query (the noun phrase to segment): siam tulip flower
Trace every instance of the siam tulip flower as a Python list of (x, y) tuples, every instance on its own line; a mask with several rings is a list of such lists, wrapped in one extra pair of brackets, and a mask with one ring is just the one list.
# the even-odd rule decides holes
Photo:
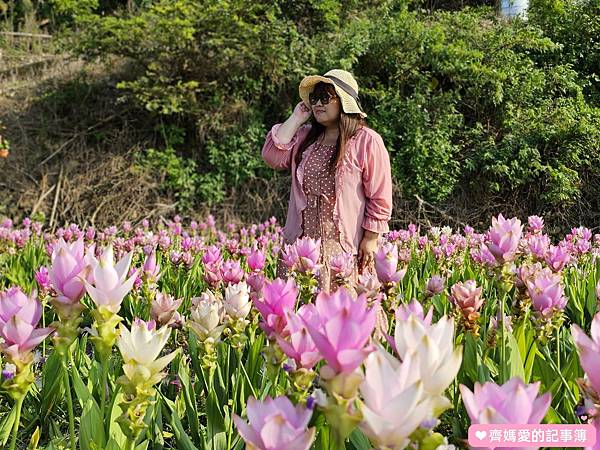
[(397, 283), (402, 280), (406, 272), (406, 269), (404, 269), (397, 271), (398, 259), (398, 249), (396, 245), (392, 243), (387, 243), (378, 248), (374, 255), (375, 263), (375, 267), (378, 278), (381, 283)]
[(297, 269), (301, 272), (313, 272), (319, 269), (317, 264), (319, 259), (320, 253), (321, 239), (315, 240), (307, 236), (296, 240), (296, 241), (293, 245), (295, 248), (295, 252), (298, 258)]
[(184, 300), (182, 299), (175, 300), (171, 295), (160, 292), (157, 292), (155, 297), (152, 302), (150, 315), (159, 325), (168, 325), (180, 319), (177, 313), (177, 310)]
[(135, 441), (139, 435), (146, 427), (144, 420), (147, 408), (156, 391), (153, 386), (167, 375), (161, 371), (171, 362), (178, 352), (177, 350), (159, 358), (160, 353), (169, 339), (171, 329), (166, 326), (157, 331), (155, 321), (145, 322), (139, 319), (135, 319), (131, 327), (131, 331), (121, 324), (120, 329), (120, 335), (116, 342), (124, 361), (123, 370), (124, 374), (116, 381), (123, 386), (123, 400), (119, 405), (123, 414), (116, 419), (122, 430), (129, 439)]
[(568, 249), (564, 246), (559, 245), (555, 246), (551, 245), (545, 257), (545, 260), (548, 265), (554, 272), (558, 272), (562, 270), (566, 264), (570, 263), (571, 256)]
[(232, 284), (236, 284), (240, 282), (244, 277), (244, 271), (241, 267), (239, 261), (230, 259), (230, 260), (225, 261), (221, 268), (222, 278), (225, 283)]
[(571, 332), (580, 356), (580, 363), (598, 397), (600, 397), (600, 313), (597, 313), (592, 321), (591, 326), (590, 337), (579, 327), (575, 324), (571, 325)]
[(58, 295), (54, 304), (60, 314), (67, 316), (78, 315), (82, 308), (79, 302), (85, 293), (84, 278), (88, 275), (86, 274), (89, 258), (85, 257), (83, 239), (79, 239), (71, 244), (67, 244), (62, 238), (56, 244), (53, 250), (51, 258), (51, 266), (48, 274), (53, 287)]
[(156, 251), (153, 250), (151, 253), (146, 256), (143, 267), (142, 271), (145, 278), (147, 280), (152, 284), (156, 283), (160, 277), (160, 266), (157, 262)]
[[(317, 329), (320, 325), (320, 319), (317, 311), (314, 305), (310, 304), (304, 304), (295, 313), (291, 310), (286, 311), (286, 328), (284, 333), (275, 335), (278, 344), (281, 349), (288, 357), (293, 359), (297, 367), (306, 369), (310, 369), (322, 359), (321, 355), (318, 350), (305, 325), (307, 322)], [(285, 333), (286, 337), (282, 337)]]
[(515, 284), (519, 289), (526, 289), (526, 283), (534, 278), (536, 273), (542, 270), (542, 266), (540, 262), (530, 265), (524, 265), (516, 269), (514, 278)]
[(454, 304), (461, 310), (464, 316), (470, 320), (476, 320), (479, 315), (478, 311), (483, 304), (483, 300), (481, 297), (482, 291), (482, 287), (478, 287), (475, 280), (468, 280), (464, 282), (458, 282), (451, 287), (450, 301)]
[(247, 444), (246, 449), (265, 450), (308, 450), (311, 446), (315, 436), (315, 427), (307, 429), (313, 411), (300, 404), (295, 407), (285, 395), (272, 399), (269, 395), (261, 402), (250, 396), (247, 403), (247, 412), (249, 423), (247, 423), (236, 414), (232, 417), (240, 435)]
[(204, 267), (204, 273), (203, 278), (210, 286), (214, 288), (218, 286), (222, 279), (222, 275), (220, 266), (216, 263), (207, 263)]
[(415, 352), (419, 355), (428, 355), (419, 359), (419, 366), (420, 376), (426, 391), (433, 396), (441, 395), (457, 375), (462, 361), (462, 349), (454, 346), (454, 321), (444, 316), (435, 324), (427, 326), (419, 320), (417, 316), (411, 315), (406, 321), (397, 321), (394, 338), (397, 353), (403, 361), (408, 354)]
[(256, 248), (251, 251), (251, 252), (247, 258), (247, 263), (251, 271), (257, 272), (262, 270), (264, 268), (266, 261), (266, 256), (264, 252)]
[(41, 266), (35, 274), (35, 279), (42, 292), (47, 293), (51, 288), (51, 282), (48, 269), (44, 266)]
[(378, 280), (376, 276), (372, 274), (367, 272), (362, 274), (358, 276), (358, 282), (356, 288), (358, 294), (365, 294), (368, 299), (371, 300), (378, 298), (380, 294), (381, 284)]
[(423, 308), (420, 302), (415, 299), (413, 299), (411, 303), (407, 304), (402, 304), (397, 308), (395, 313), (396, 321), (405, 321), (409, 319), (409, 317), (414, 315), (421, 323), (427, 327), (431, 326), (432, 317), (433, 311), (433, 307), (430, 308), (426, 316), (425, 316)]
[(217, 341), (226, 325), (220, 325), (224, 316), (224, 311), (222, 303), (216, 299), (211, 291), (206, 291), (200, 297), (196, 297), (192, 299), (193, 306), (191, 310), (191, 315), (188, 324), (202, 342), (209, 340), (213, 342)]
[(244, 319), (250, 312), (252, 304), (249, 298), (249, 290), (247, 284), (244, 282), (240, 282), (236, 284), (231, 284), (226, 287), (224, 305), (225, 310), (231, 319)]
[[(462, 398), (472, 424), (539, 424), (547, 412), (551, 402), (551, 396), (549, 392), (538, 397), (540, 381), (527, 385), (518, 377), (513, 377), (502, 386), (492, 382), (488, 382), (484, 384), (476, 383), (473, 392), (464, 385), (460, 385)], [(511, 446), (505, 449), (512, 450)], [(533, 449), (538, 447), (528, 447)]]
[(333, 274), (342, 279), (345, 279), (351, 276), (353, 271), (354, 266), (353, 255), (350, 253), (341, 253), (331, 258), (330, 265), (331, 270)]
[(246, 281), (250, 289), (251, 298), (254, 299), (262, 296), (262, 291), (264, 287), (265, 281), (265, 274), (259, 272), (249, 274)]
[(532, 233), (538, 233), (542, 231), (544, 226), (544, 219), (536, 215), (533, 215), (528, 217), (528, 230)]
[(49, 327), (45, 328), (36, 328), (42, 316), (42, 306), (34, 293), (28, 296), (17, 287), (12, 287), (5, 291), (0, 292), (0, 336), (2, 340), (0, 348), (10, 362), (19, 367), (31, 363), (33, 356), (30, 351), (55, 330)]
[(427, 298), (432, 297), (437, 294), (443, 293), (445, 286), (445, 279), (438, 275), (434, 275), (426, 282), (426, 289), (425, 294)]
[(285, 265), (289, 270), (293, 269), (298, 262), (299, 258), (296, 252), (296, 247), (292, 245), (287, 244), (284, 246), (284, 250), (282, 254), (282, 260)]
[(359, 426), (375, 447), (381, 449), (397, 450), (404, 449), (411, 442), (409, 437), (430, 414), (434, 406), (434, 399), (424, 391), (423, 382), (419, 380), (418, 361), (414, 358), (414, 354), (409, 354), (401, 363), (379, 347), (375, 352), (371, 353), (365, 361), (365, 377), (360, 386), (360, 391), (364, 400), (361, 409), (363, 419)]
[(561, 311), (565, 308), (567, 301), (564, 292), (561, 276), (553, 273), (550, 269), (545, 268), (535, 274), (534, 278), (527, 281), (527, 287), (529, 295), (532, 301), (533, 308), (545, 317), (550, 317), (556, 311)]
[(132, 257), (132, 252), (127, 254), (115, 264), (114, 262), (112, 246), (108, 246), (104, 250), (99, 260), (92, 256), (91, 261), (94, 286), (86, 280), (83, 280), (87, 291), (99, 310), (105, 310), (115, 314), (120, 310), (121, 304), (124, 298), (132, 288), (135, 281), (138, 275), (137, 271), (126, 280)]
[(296, 304), (298, 295), (298, 290), (293, 279), (289, 278), (287, 282), (278, 278), (270, 282), (266, 282), (263, 288), (263, 297), (254, 300), (254, 305), (261, 315), (263, 319), (259, 326), (264, 330), (268, 337), (272, 337), (273, 334), (281, 334), (286, 326), (286, 312), (293, 310)]
[(546, 234), (532, 235), (527, 241), (527, 243), (529, 250), (534, 257), (540, 260), (544, 259), (547, 253), (550, 246), (550, 238)]
[(522, 233), (522, 226), (520, 220), (516, 218), (505, 219), (501, 213), (497, 218), (492, 218), (492, 224), (488, 232), (488, 237), (487, 246), (496, 259), (501, 264), (512, 261), (515, 259)]
[(220, 248), (214, 245), (208, 247), (202, 257), (202, 262), (205, 264), (217, 263), (220, 265), (222, 262), (222, 257), (220, 252)]
[(315, 305), (321, 324), (317, 327), (309, 321), (305, 320), (305, 325), (318, 349), (326, 361), (328, 365), (324, 367), (326, 374), (333, 376), (339, 373), (349, 373), (354, 371), (374, 348), (369, 343), (371, 334), (375, 326), (376, 316), (376, 308), (368, 307), (366, 295), (362, 294), (355, 300), (346, 288), (342, 287), (332, 294), (320, 292), (317, 297)]

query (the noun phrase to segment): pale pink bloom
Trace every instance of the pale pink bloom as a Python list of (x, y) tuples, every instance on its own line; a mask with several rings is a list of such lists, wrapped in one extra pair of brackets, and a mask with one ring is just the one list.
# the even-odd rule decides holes
[(408, 320), (411, 315), (413, 315), (427, 327), (431, 325), (433, 311), (433, 307), (430, 307), (428, 312), (426, 316), (425, 316), (423, 308), (420, 302), (415, 299), (413, 299), (411, 303), (407, 304), (402, 304), (396, 309), (395, 316), (397, 321), (403, 321)]
[(251, 271), (259, 271), (263, 269), (265, 265), (266, 261), (266, 256), (264, 252), (256, 248), (255, 247), (247, 257), (247, 263)]
[[(301, 306), (295, 314), (293, 311), (286, 311), (287, 321), (285, 333), (276, 335), (277, 342), (284, 353), (295, 361), (297, 367), (309, 369), (322, 359), (320, 354), (305, 325), (306, 322), (310, 323), (317, 329), (320, 325), (320, 319), (318, 314), (314, 305), (310, 304), (306, 304)], [(287, 335), (284, 339), (283, 334)]]
[(543, 218), (536, 215), (533, 215), (528, 217), (528, 230), (533, 233), (536, 233), (541, 232), (544, 226), (544, 222)]
[(386, 243), (379, 247), (374, 256), (375, 262), (375, 267), (378, 278), (381, 283), (396, 283), (402, 280), (406, 272), (407, 269), (397, 270), (398, 262), (398, 247), (392, 243)]
[[(476, 381), (473, 392), (461, 383), (460, 388), (462, 399), (471, 420), (471, 424), (539, 424), (546, 414), (551, 403), (551, 396), (549, 392), (538, 397), (540, 381), (527, 385), (518, 377), (514, 377), (503, 385), (498, 385), (492, 382), (487, 382), (482, 385)], [(501, 447), (506, 450), (512, 450), (514, 447)], [(540, 447), (520, 447), (530, 449), (536, 449)]]
[(3, 341), (0, 345), (1, 350), (13, 361), (22, 361), (27, 360), (31, 350), (46, 338), (55, 329), (51, 328), (36, 328), (42, 315), (42, 306), (34, 293), (28, 296), (23, 293), (19, 287), (13, 287), (0, 293), (0, 336)]
[(534, 257), (540, 260), (544, 259), (547, 253), (550, 246), (550, 238), (545, 234), (541, 234), (537, 235), (532, 235), (527, 239), (527, 243), (529, 250)]
[(373, 299), (377, 298), (380, 293), (381, 284), (376, 276), (369, 272), (366, 272), (358, 276), (358, 282), (356, 288), (358, 294), (365, 294), (369, 299)]
[(550, 269), (545, 268), (536, 273), (533, 278), (527, 281), (527, 289), (532, 302), (533, 308), (544, 316), (548, 317), (552, 315), (554, 311), (561, 311), (565, 308), (567, 301), (564, 292), (561, 276), (553, 273)]
[(48, 273), (52, 285), (58, 296), (56, 300), (65, 305), (72, 305), (79, 302), (82, 297), (85, 293), (85, 286), (82, 278), (87, 275), (85, 272), (88, 265), (88, 260), (85, 256), (85, 249), (82, 237), (69, 245), (61, 238), (54, 247), (51, 258), (51, 266)]
[(505, 219), (501, 213), (497, 218), (492, 218), (492, 224), (488, 232), (488, 240), (486, 243), (490, 251), (495, 257), (499, 263), (509, 262), (515, 259), (522, 233), (522, 226), (520, 220), (516, 218)]
[(104, 250), (98, 261), (95, 257), (91, 257), (92, 272), (95, 286), (84, 280), (87, 292), (90, 296), (98, 308), (104, 308), (114, 313), (117, 313), (125, 296), (130, 292), (138, 275), (137, 271), (127, 279), (128, 272), (132, 257), (132, 252), (125, 255), (118, 263), (114, 263), (112, 246), (108, 246)]
[(571, 256), (569, 251), (566, 247), (561, 245), (555, 246), (551, 245), (548, 250), (545, 256), (545, 260), (548, 265), (554, 272), (558, 272), (562, 270), (566, 264), (570, 263)]
[(433, 297), (434, 295), (442, 293), (445, 287), (445, 279), (438, 275), (434, 275), (426, 282), (426, 290), (425, 295), (428, 297)]
[(371, 334), (374, 328), (376, 319), (376, 309), (367, 305), (367, 299), (364, 294), (360, 295), (355, 300), (345, 287), (340, 287), (335, 293), (329, 294), (323, 291), (318, 294), (315, 305), (321, 323), (318, 327), (306, 320), (305, 325), (319, 351), (327, 362), (330, 369), (337, 373), (349, 373), (354, 371), (374, 348), (369, 343)]
[(600, 398), (600, 313), (597, 313), (591, 323), (590, 337), (578, 326), (574, 323), (571, 327), (571, 332), (580, 356), (580, 362), (593, 388)]
[(146, 256), (143, 267), (143, 273), (146, 279), (153, 283), (157, 282), (159, 278), (160, 266), (157, 262), (156, 256), (156, 252), (152, 251), (149, 255)]
[(246, 408), (249, 424), (235, 413), (233, 419), (240, 435), (247, 444), (246, 448), (256, 450), (308, 450), (313, 442), (315, 434), (315, 428), (306, 429), (312, 415), (312, 410), (301, 404), (294, 406), (290, 400), (284, 396), (273, 398), (268, 396), (261, 402), (250, 396)]
[(295, 248), (295, 252), (298, 258), (297, 269), (301, 272), (312, 272), (318, 269), (317, 263), (319, 259), (320, 253), (321, 239), (316, 240), (306, 236), (305, 237), (297, 239), (293, 245)]
[(354, 265), (353, 255), (349, 253), (340, 253), (331, 258), (330, 265), (331, 270), (333, 274), (345, 279), (346, 278), (350, 277), (353, 271)]
[(483, 300), (481, 297), (482, 291), (482, 287), (478, 287), (475, 280), (466, 280), (468, 281), (455, 283), (451, 288), (451, 293), (450, 300), (461, 309), (465, 317), (469, 317), (469, 315), (479, 310), (483, 304)]
[(234, 260), (230, 259), (230, 260), (225, 261), (221, 268), (222, 277), (223, 281), (229, 284), (234, 284), (238, 283), (243, 279), (244, 275), (244, 271), (241, 266), (238, 260)]
[(217, 341), (226, 325), (221, 325), (224, 315), (223, 305), (214, 296), (211, 291), (206, 291), (200, 297), (196, 297), (192, 299), (193, 306), (191, 310), (191, 316), (187, 323), (196, 334), (202, 342), (208, 340)]
[(157, 292), (151, 306), (151, 317), (157, 322), (162, 325), (166, 325), (171, 324), (174, 320), (174, 316), (184, 299), (179, 299), (175, 300), (171, 295), (160, 292)]
[(244, 282), (240, 282), (236, 284), (231, 284), (226, 287), (224, 305), (225, 310), (231, 319), (243, 319), (249, 314), (252, 304), (249, 297), (249, 290), (247, 284)]

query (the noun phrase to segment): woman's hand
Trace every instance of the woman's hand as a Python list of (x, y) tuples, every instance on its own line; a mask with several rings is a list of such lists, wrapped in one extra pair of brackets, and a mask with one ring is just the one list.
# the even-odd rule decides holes
[(377, 243), (379, 234), (369, 230), (365, 230), (364, 235), (359, 245), (358, 254), (358, 263), (359, 273), (362, 274), (365, 268), (374, 267), (374, 254), (377, 249)]
[(302, 124), (306, 122), (310, 118), (312, 114), (312, 110), (308, 107), (307, 108), (306, 104), (302, 101), (296, 105), (292, 114), (296, 120), (298, 124)]

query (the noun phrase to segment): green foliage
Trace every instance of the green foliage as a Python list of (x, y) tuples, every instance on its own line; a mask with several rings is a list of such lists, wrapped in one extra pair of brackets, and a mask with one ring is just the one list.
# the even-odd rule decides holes
[[(430, 201), (444, 202), (460, 189), (482, 198), (521, 192), (534, 199), (537, 210), (572, 203), (584, 195), (597, 195), (600, 140), (600, 115), (597, 102), (598, 32), (598, 0), (534, 0), (528, 22), (497, 20), (491, 7), (466, 8), (457, 12), (420, 10), (433, 5), (385, 0), (365, 3), (330, 0), (274, 1), (220, 0), (161, 0), (133, 13), (116, 16), (83, 15), (76, 22), (81, 31), (74, 42), (74, 50), (89, 59), (117, 54), (133, 63), (129, 76), (118, 84), (125, 101), (133, 101), (157, 116), (187, 124), (187, 141), (177, 149), (199, 149), (178, 158), (171, 148), (148, 157), (171, 169), (170, 189), (184, 188), (179, 200), (187, 206), (195, 198), (216, 203), (251, 178), (271, 176), (260, 159), (260, 149), (269, 126), (285, 119), (298, 99), (296, 86), (304, 75), (339, 67), (352, 71), (358, 79), (371, 126), (382, 134), (392, 157), (394, 179), (406, 196), (418, 195)], [(447, 2), (444, 9), (456, 9)]]

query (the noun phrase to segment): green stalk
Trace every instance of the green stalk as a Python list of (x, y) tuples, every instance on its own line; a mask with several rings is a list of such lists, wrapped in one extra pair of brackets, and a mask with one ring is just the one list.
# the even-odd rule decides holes
[(15, 450), (16, 446), (16, 442), (18, 433), (18, 429), (20, 424), (20, 419), (22, 406), (25, 396), (26, 395), (22, 395), (17, 401), (16, 406), (15, 404), (16, 410), (16, 414), (15, 421), (13, 426), (12, 437), (10, 446), (10, 450)]
[(71, 450), (76, 450), (75, 441), (75, 436), (74, 417), (72, 396), (70, 382), (70, 377), (67, 365), (67, 361), (68, 355), (64, 354), (62, 364), (65, 372), (64, 375), (64, 386), (67, 396), (67, 400), (69, 423), (69, 434), (70, 446)]
[(106, 429), (107, 423), (105, 410), (106, 406), (106, 394), (108, 378), (108, 358), (103, 358), (102, 365), (101, 390), (100, 395), (101, 393), (101, 401), (100, 408), (103, 424)]
[(135, 448), (135, 441), (131, 439), (127, 439), (126, 444), (125, 450), (134, 450)]

